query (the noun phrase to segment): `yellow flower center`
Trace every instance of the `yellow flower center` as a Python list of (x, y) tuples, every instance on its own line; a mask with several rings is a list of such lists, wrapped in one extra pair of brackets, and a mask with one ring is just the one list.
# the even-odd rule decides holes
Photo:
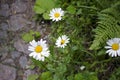
[(36, 45), (35, 51), (38, 53), (42, 52), (42, 48), (43, 50), (42, 46), (38, 45), (37, 47)]
[(57, 12), (54, 14), (55, 18), (58, 18), (60, 15), (61, 14)]
[(114, 43), (113, 45), (112, 43), (112, 49), (114, 50), (118, 50), (119, 48), (119, 44), (118, 43)]
[(61, 40), (61, 44), (64, 44), (65, 42), (65, 40)]

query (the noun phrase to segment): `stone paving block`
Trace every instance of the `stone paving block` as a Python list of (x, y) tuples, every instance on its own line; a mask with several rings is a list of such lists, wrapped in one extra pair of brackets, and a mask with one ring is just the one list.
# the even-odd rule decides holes
[(18, 15), (14, 15), (10, 16), (10, 17), (9, 21), (8, 21), (10, 25), (9, 30), (12, 31), (16, 31), (22, 29), (22, 28), (27, 26), (26, 22), (27, 23), (29, 22), (25, 19), (23, 14), (16, 14)]
[(21, 39), (17, 40), (14, 44), (14, 47), (19, 51), (24, 53), (28, 55), (29, 53), (28, 48), (28, 44), (27, 44), (22, 40)]
[(16, 59), (16, 58), (20, 57), (21, 53), (17, 51), (13, 51), (12, 53), (11, 51), (11, 55), (12, 59)]
[(4, 65), (0, 64), (0, 80), (15, 80), (16, 78), (16, 69), (15, 68)]
[(21, 56), (19, 60), (19, 65), (20, 63), (21, 68), (25, 69), (27, 64), (27, 57), (25, 56)]
[(10, 15), (9, 12), (10, 14), (9, 5), (7, 4), (0, 4), (1, 7), (0, 12), (0, 16), (8, 17)]
[(4, 60), (2, 63), (7, 64), (9, 64), (11, 66), (15, 66), (14, 60), (9, 58), (9, 59)]
[(14, 2), (11, 6), (11, 11), (15, 13), (22, 13), (26, 11), (27, 10), (27, 6), (26, 3), (23, 2), (19, 0), (16, 0), (15, 3)]

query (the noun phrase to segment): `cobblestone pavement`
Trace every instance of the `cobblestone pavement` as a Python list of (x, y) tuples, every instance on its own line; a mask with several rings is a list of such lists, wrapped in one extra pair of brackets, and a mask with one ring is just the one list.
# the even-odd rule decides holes
[[(33, 10), (34, 0), (0, 0), (0, 80), (27, 80), (27, 76), (31, 74), (35, 74), (39, 73), (38, 70), (34, 69), (32, 69), (32, 70), (28, 68), (31, 63), (29, 56), (28, 57), (29, 51), (27, 50), (28, 46), (28, 43), (26, 43), (22, 40), (21, 36), (22, 34), (31, 30), (40, 31), (40, 32), (42, 35), (46, 35), (46, 33), (47, 29), (45, 28), (46, 26), (42, 24), (42, 25), (37, 25), (33, 19), (34, 14)], [(43, 36), (44, 38), (46, 37), (44, 36)]]

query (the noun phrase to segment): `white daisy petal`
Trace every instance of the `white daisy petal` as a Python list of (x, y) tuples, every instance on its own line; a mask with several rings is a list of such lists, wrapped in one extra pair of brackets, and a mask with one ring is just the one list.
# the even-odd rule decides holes
[(106, 49), (110, 49), (112, 47), (110, 46), (105, 46)]
[(33, 52), (29, 54), (29, 56), (33, 56), (34, 54), (34, 52)]
[(110, 47), (112, 44), (109, 40), (107, 43)]
[(41, 57), (41, 61), (44, 61), (44, 57)]
[(34, 40), (30, 42), (31, 45), (35, 47), (37, 44), (35, 40)]
[(112, 51), (108, 53), (110, 57), (112, 55)]
[(31, 46), (29, 46), (28, 49), (30, 51), (34, 51), (35, 48)]
[(105, 52), (107, 53), (112, 52), (114, 50), (110, 49)]
[(118, 56), (120, 56), (120, 50), (118, 50)]
[(112, 51), (114, 52), (110, 55), (113, 57), (115, 56), (116, 52)]
[(50, 55), (48, 50), (47, 52), (46, 50), (46, 52), (43, 53), (45, 54), (41, 53), (41, 54), (46, 57), (48, 57)]

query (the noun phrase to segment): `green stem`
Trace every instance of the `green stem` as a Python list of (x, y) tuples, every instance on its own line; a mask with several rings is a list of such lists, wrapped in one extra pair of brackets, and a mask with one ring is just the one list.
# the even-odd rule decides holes
[(46, 70), (48, 70), (46, 66), (41, 62), (40, 61), (41, 66)]
[(96, 64), (100, 64), (109, 62), (110, 60), (111, 62), (111, 58), (109, 58), (109, 59), (101, 61), (96, 61), (92, 64), (90, 68), (94, 67)]
[(79, 6), (79, 8), (85, 8), (89, 9), (98, 10), (97, 8), (86, 6)]
[(88, 54), (94, 58), (95, 59), (96, 58), (93, 54), (88, 51), (84, 50), (81, 50), (84, 52)]

